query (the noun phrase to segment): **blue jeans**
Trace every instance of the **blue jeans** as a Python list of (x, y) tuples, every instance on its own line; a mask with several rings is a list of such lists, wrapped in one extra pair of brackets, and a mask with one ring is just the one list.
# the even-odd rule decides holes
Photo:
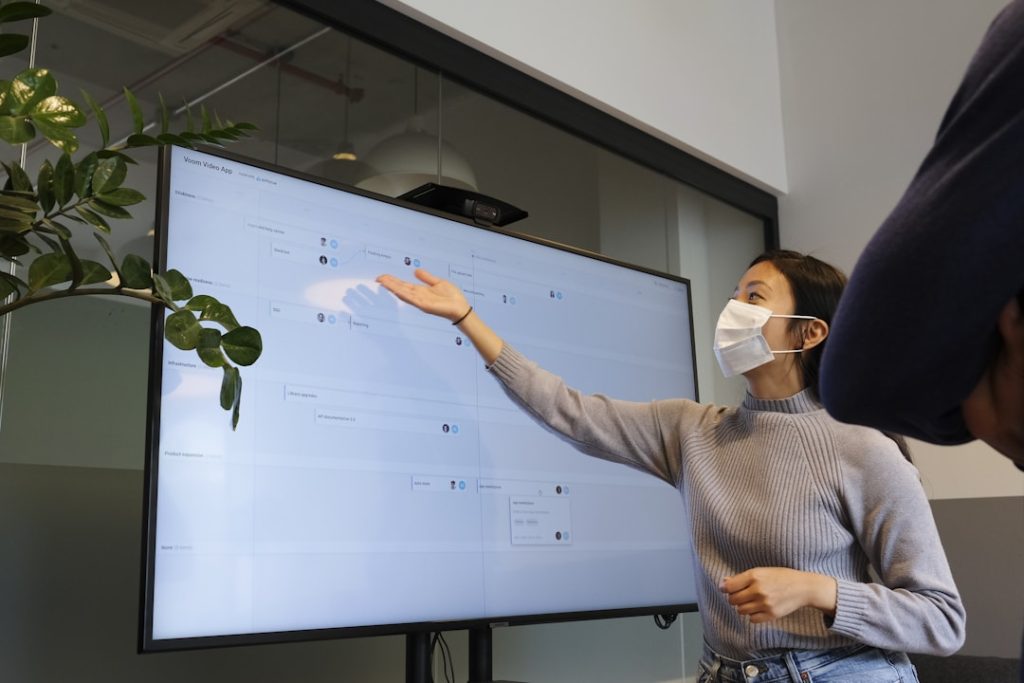
[(790, 650), (780, 655), (759, 659), (739, 661), (720, 656), (705, 645), (704, 652), (698, 667), (696, 683), (761, 683), (780, 682), (803, 683), (855, 683), (868, 682), (891, 683), (918, 683), (917, 673), (906, 654), (861, 645), (825, 650)]

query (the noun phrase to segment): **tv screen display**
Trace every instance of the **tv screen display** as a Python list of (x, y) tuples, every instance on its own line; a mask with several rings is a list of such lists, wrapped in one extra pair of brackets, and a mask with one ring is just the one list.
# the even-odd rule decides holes
[(178, 269), (189, 278), (195, 292), (216, 296), (263, 335), (264, 355), (242, 372), (241, 420), (235, 432), (218, 403), (221, 372), (162, 341), (163, 312), (154, 316), (141, 648), (153, 650), (458, 628), (466, 626), (673, 612), (695, 608), (692, 560), (680, 494), (671, 485), (623, 466), (582, 455), (511, 403), (468, 341), (450, 323), (406, 306), (374, 282), (382, 272), (410, 279), (419, 266), (461, 285), (477, 312), (512, 345), (582, 390), (638, 401), (696, 395), (688, 281), (469, 222), (223, 153), (168, 147), (161, 155), (159, 271)]

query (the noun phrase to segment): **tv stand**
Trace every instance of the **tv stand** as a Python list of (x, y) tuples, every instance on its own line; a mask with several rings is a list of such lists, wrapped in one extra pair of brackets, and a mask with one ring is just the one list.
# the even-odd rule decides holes
[(512, 681), (496, 680), (492, 679), (492, 630), (490, 626), (469, 628), (469, 676), (468, 683), (517, 683)]
[[(490, 626), (469, 629), (469, 676), (468, 683), (517, 683), (512, 681), (497, 681), (492, 678), (492, 631)], [(434, 683), (431, 665), (431, 632), (426, 632), (406, 633), (406, 683)]]

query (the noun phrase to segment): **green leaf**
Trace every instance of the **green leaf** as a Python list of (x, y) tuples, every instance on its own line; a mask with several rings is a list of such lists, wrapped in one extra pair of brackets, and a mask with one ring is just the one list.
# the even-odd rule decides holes
[(100, 159), (105, 159), (113, 157), (119, 157), (129, 164), (137, 165), (137, 162), (130, 156), (118, 150), (102, 149), (96, 152), (97, 157)]
[(11, 294), (15, 294), (19, 291), (16, 285), (12, 282), (1, 276), (7, 273), (0, 273), (0, 303), (3, 303)]
[(165, 322), (164, 335), (166, 340), (181, 350), (190, 350), (196, 348), (200, 337), (201, 327), (195, 317), (194, 312), (183, 310), (169, 314)]
[(91, 185), (93, 177), (100, 161), (97, 153), (93, 152), (84, 157), (75, 167), (74, 172), (74, 192), (83, 199), (94, 194)]
[(85, 285), (105, 282), (111, 279), (112, 275), (111, 271), (101, 264), (97, 262), (89, 260), (82, 260), (81, 262), (83, 273), (81, 284)]
[(71, 267), (72, 276), (70, 289), (76, 289), (82, 281), (84, 275), (81, 262), (71, 245), (69, 239), (61, 239), (61, 245), (67, 257)]
[(28, 69), (18, 74), (10, 83), (8, 87), (9, 105), (11, 113), (18, 115), (27, 115), (31, 114), (34, 118), (37, 107), (56, 94), (57, 88), (57, 83), (47, 69)]
[(9, 164), (3, 164), (3, 168), (7, 171), (10, 189), (17, 192), (34, 193), (34, 189), (31, 180), (19, 163), (13, 161)]
[(254, 124), (246, 122), (241, 122), (234, 125), (235, 128), (246, 132), (253, 131), (258, 131), (259, 127)]
[(242, 387), (242, 379), (237, 369), (232, 368), (236, 377), (235, 378), (235, 397), (232, 412), (232, 429), (236, 431), (240, 413), (240, 402)]
[(248, 366), (255, 362), (262, 353), (262, 342), (260, 333), (252, 327), (244, 326), (235, 329), (223, 335), (221, 342), (225, 353), (230, 359), (239, 365)]
[(36, 258), (29, 267), (29, 287), (31, 291), (36, 291), (42, 288), (71, 280), (72, 274), (71, 264), (65, 253), (47, 253)]
[(180, 301), (192, 298), (193, 294), (191, 285), (188, 280), (180, 271), (173, 269), (163, 274), (165, 280), (169, 287), (171, 297), (173, 301)]
[(88, 92), (82, 89), (81, 94), (91, 109), (101, 134), (102, 143), (102, 147), (107, 147), (109, 143), (109, 123), (105, 112), (102, 108)]
[(228, 331), (233, 330), (240, 326), (229, 307), (215, 300), (204, 308), (199, 320), (218, 323)]
[(83, 126), (87, 120), (85, 114), (69, 98), (54, 95), (47, 97), (34, 106), (30, 113), (32, 119), (37, 125), (41, 120), (57, 126), (72, 128)]
[(66, 240), (70, 240), (72, 236), (71, 230), (62, 224), (47, 218), (42, 219), (42, 225), (37, 229), (44, 233), (47, 229), (51, 232)]
[(20, 220), (2, 217), (0, 217), (0, 232), (13, 233), (21, 233), (28, 232), (31, 227), (31, 223), (26, 223)]
[(112, 157), (99, 161), (92, 176), (92, 191), (97, 195), (112, 191), (120, 187), (126, 177), (127, 171), (127, 165), (120, 157)]
[(105, 191), (98, 193), (97, 198), (108, 204), (119, 206), (129, 206), (137, 204), (147, 199), (142, 193), (130, 188), (119, 188), (109, 192)]
[(56, 204), (62, 207), (69, 203), (74, 193), (75, 175), (75, 166), (71, 160), (69, 154), (65, 152), (58, 160), (54, 172), (53, 183), (53, 187)]
[(199, 357), (207, 366), (214, 367), (222, 367), (226, 361), (225, 357), (220, 347), (221, 341), (221, 335), (218, 330), (211, 328), (202, 328), (196, 350)]
[(0, 23), (5, 23), (37, 18), (47, 16), (51, 14), (52, 10), (42, 5), (37, 4), (33, 2), (12, 2), (0, 7)]
[(71, 154), (75, 153), (78, 149), (79, 143), (77, 136), (68, 128), (58, 124), (54, 124), (44, 119), (34, 119), (35, 128), (47, 139), (55, 146), (64, 152)]
[(110, 246), (106, 239), (100, 233), (93, 233), (94, 236), (100, 244), (107, 256), (114, 269), (114, 274), (115, 272), (118, 276), (119, 281), (123, 287), (124, 278), (119, 268), (118, 267), (116, 259)]
[(23, 223), (30, 224), (33, 222), (34, 216), (19, 210), (0, 206), (0, 218), (4, 218)]
[(183, 139), (190, 143), (199, 143), (204, 142), (204, 137), (200, 134), (186, 131), (178, 133), (178, 137)]
[(158, 96), (159, 97), (160, 113), (161, 122), (160, 129), (160, 134), (167, 134), (169, 127), (169, 112), (165, 101), (161, 92)]
[(4, 292), (0, 297), (0, 302), (12, 294), (16, 294), (16, 298), (21, 298), (21, 291), (28, 291), (28, 284), (19, 278), (6, 272), (0, 271), (0, 292)]
[(0, 206), (28, 213), (34, 216), (39, 210), (39, 206), (37, 202), (22, 195), (6, 192), (0, 192)]
[(185, 306), (186, 309), (198, 312), (204, 311), (210, 305), (219, 303), (214, 297), (207, 295), (196, 295), (188, 301), (188, 302)]
[(237, 368), (225, 364), (220, 397), (221, 407), (227, 410), (232, 409), (240, 391), (240, 376)]
[(153, 287), (153, 282), (151, 272), (151, 268), (149, 262), (139, 256), (132, 254), (128, 254), (125, 258), (120, 269), (120, 274), (122, 286), (131, 289), (149, 289)]
[(161, 144), (172, 144), (188, 148), (192, 148), (193, 144), (190, 140), (181, 135), (169, 133), (165, 133), (157, 136), (157, 141)]
[(30, 42), (29, 36), (18, 34), (0, 34), (0, 57), (5, 57), (19, 52), (27, 48)]
[(111, 231), (109, 224), (98, 214), (82, 206), (76, 206), (75, 210), (80, 216), (97, 229), (109, 234)]
[(20, 116), (6, 115), (8, 116), (0, 116), (0, 139), (10, 144), (21, 144), (32, 140), (35, 136), (35, 129), (27, 118)]
[(9, 233), (0, 233), (0, 254), (9, 260), (27, 254), (30, 250), (30, 246), (24, 235)]
[(43, 233), (42, 230), (35, 230), (34, 236), (45, 243), (50, 248), (52, 252), (60, 254), (62, 251), (60, 244)]
[(90, 208), (96, 212), (105, 216), (117, 219), (128, 219), (132, 218), (131, 213), (121, 207), (107, 203), (97, 198), (89, 201)]
[(54, 169), (49, 160), (44, 160), (40, 167), (36, 187), (39, 203), (44, 213), (48, 213), (53, 209), (55, 202), (55, 197), (53, 185), (54, 175)]
[(159, 141), (151, 136), (142, 134), (133, 134), (128, 137), (125, 143), (126, 148), (142, 147), (149, 146), (159, 146)]
[(134, 94), (126, 87), (123, 90), (125, 98), (130, 108), (133, 121), (133, 130), (135, 134), (141, 134), (144, 127), (144, 119), (142, 111)]
[[(158, 296), (171, 307), (174, 301), (170, 286), (162, 274), (152, 274), (153, 285), (153, 289)], [(189, 317), (194, 320), (194, 313), (187, 311)]]
[(207, 134), (212, 130), (212, 125), (209, 114), (205, 106), (206, 105), (201, 105), (200, 113), (202, 125), (202, 133)]

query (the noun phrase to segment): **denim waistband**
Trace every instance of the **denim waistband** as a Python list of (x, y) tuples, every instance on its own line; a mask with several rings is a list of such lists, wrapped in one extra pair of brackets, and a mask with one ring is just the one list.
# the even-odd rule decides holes
[(800, 673), (824, 667), (832, 663), (871, 649), (863, 644), (857, 644), (845, 647), (822, 650), (789, 650), (773, 656), (747, 660), (737, 660), (719, 655), (705, 643), (704, 648), (703, 662), (714, 675), (711, 679), (729, 683), (769, 683), (773, 681), (794, 681), (807, 680), (806, 676), (801, 677)]

